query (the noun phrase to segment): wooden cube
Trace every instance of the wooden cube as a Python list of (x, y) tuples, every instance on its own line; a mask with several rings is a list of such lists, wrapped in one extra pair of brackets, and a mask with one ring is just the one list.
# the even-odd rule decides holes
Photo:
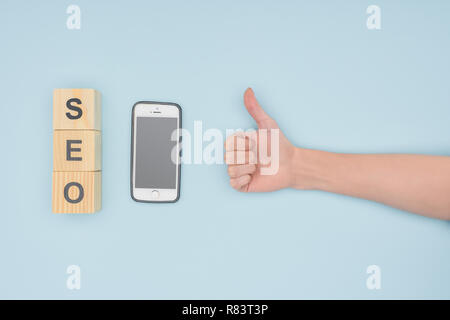
[(53, 172), (52, 210), (55, 213), (93, 213), (101, 209), (101, 174), (100, 170), (95, 172)]
[(101, 94), (97, 91), (93, 89), (55, 89), (53, 95), (53, 129), (56, 130), (62, 129), (101, 130)]
[(53, 171), (96, 171), (101, 170), (101, 134), (99, 131), (89, 130), (55, 130), (53, 136)]

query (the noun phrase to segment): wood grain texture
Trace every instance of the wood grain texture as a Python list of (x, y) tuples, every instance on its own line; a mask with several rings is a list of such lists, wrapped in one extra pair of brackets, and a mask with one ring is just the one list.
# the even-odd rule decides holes
[[(94, 172), (53, 172), (52, 195), (52, 211), (55, 213), (93, 213), (101, 209), (101, 171), (96, 171)], [(77, 185), (67, 186), (69, 183), (73, 183), (81, 185), (83, 190), (83, 197), (80, 197), (80, 189)], [(77, 203), (70, 203), (67, 199), (73, 201)], [(67, 197), (65, 197), (65, 188)]]
[(54, 213), (93, 213), (101, 209), (101, 168), (102, 162), (101, 131), (101, 96), (99, 92), (93, 89), (55, 89), (53, 95), (53, 162), (52, 209)]
[(99, 131), (89, 130), (55, 130), (53, 136), (53, 171), (96, 171), (101, 170), (102, 157), (101, 156), (102, 152), (101, 139), (101, 134)]
[[(89, 130), (101, 130), (101, 93), (93, 89), (54, 89), (53, 98), (53, 129), (56, 130), (60, 129)], [(66, 103), (71, 99), (80, 99), (81, 105), (74, 101), (69, 104), (81, 110), (81, 116), (76, 119), (70, 119), (70, 117), (75, 117), (79, 116), (79, 111), (68, 108)]]

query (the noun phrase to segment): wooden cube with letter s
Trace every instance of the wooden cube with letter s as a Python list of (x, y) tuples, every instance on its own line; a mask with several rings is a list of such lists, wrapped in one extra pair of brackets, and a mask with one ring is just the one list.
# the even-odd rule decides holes
[(53, 97), (53, 174), (52, 209), (54, 213), (93, 213), (101, 209), (101, 97), (99, 92), (93, 89), (55, 89)]

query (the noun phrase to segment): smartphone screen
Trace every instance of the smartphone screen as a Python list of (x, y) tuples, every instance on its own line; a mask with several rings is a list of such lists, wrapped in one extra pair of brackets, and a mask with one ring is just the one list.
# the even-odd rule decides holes
[(172, 141), (172, 133), (177, 130), (177, 118), (151, 117), (136, 117), (136, 135), (135, 146), (136, 150), (135, 169), (135, 188), (142, 188), (167, 189), (175, 189), (177, 181), (177, 164), (172, 161), (171, 156), (172, 151), (176, 146), (177, 141)]

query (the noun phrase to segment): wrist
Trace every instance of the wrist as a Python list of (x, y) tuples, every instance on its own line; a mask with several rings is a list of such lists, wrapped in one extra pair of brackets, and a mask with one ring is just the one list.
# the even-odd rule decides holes
[(291, 187), (296, 189), (309, 190), (326, 190), (331, 182), (331, 173), (330, 171), (335, 154), (327, 152), (316, 150), (300, 148), (295, 148), (294, 155), (291, 160), (292, 176)]

